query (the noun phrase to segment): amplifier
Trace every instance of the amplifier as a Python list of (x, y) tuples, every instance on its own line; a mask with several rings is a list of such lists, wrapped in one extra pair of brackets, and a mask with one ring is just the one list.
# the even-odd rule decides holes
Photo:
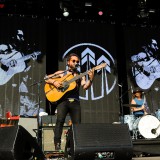
[[(53, 151), (55, 150), (54, 143), (54, 132), (53, 132), (55, 127), (57, 116), (55, 115), (45, 115), (47, 116), (42, 116), (41, 119), (42, 136), (42, 150), (45, 151)], [(63, 151), (65, 149), (66, 141), (66, 135), (68, 132), (69, 127), (70, 129), (70, 122), (71, 122), (69, 114), (68, 116), (67, 114), (63, 128), (63, 130), (61, 140), (61, 147)]]
[[(54, 127), (43, 127), (42, 130), (42, 149), (44, 152), (55, 151), (54, 140), (54, 128), (56, 127), (52, 126)], [(68, 126), (64, 126), (63, 129), (61, 140), (61, 148), (64, 152), (65, 149), (66, 143), (66, 135), (68, 134), (69, 126), (67, 127)]]

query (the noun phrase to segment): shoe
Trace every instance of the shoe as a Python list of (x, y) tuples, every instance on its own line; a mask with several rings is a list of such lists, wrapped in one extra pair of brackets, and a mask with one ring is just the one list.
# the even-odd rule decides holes
[(59, 143), (55, 144), (55, 150), (61, 150), (61, 145), (62, 144)]

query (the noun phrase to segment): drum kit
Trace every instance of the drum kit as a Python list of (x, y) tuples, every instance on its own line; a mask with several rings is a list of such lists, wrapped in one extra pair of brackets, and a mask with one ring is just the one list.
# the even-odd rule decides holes
[[(137, 118), (132, 114), (130, 115), (124, 115), (123, 119), (123, 123), (124, 123), (128, 124), (129, 130), (132, 135), (132, 139), (149, 139), (158, 138), (160, 135), (160, 109), (159, 109), (155, 112), (155, 116), (150, 114), (145, 115), (141, 117)], [(130, 107), (134, 107), (138, 105), (133, 104), (124, 104), (123, 106)]]

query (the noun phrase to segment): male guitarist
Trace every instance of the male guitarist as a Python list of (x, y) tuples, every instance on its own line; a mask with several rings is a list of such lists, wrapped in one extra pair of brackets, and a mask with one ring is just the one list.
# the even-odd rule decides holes
[(137, 54), (132, 56), (131, 55), (131, 60), (133, 64), (132, 71), (133, 75), (138, 86), (143, 89), (147, 89), (150, 88), (154, 81), (158, 78), (160, 78), (160, 60), (158, 56), (157, 51), (159, 49), (157, 45), (157, 41), (154, 39), (150, 39), (150, 40), (147, 45), (143, 46), (142, 48), (143, 50)]
[[(54, 138), (55, 150), (60, 150), (61, 148), (61, 138), (64, 122), (68, 112), (71, 118), (72, 124), (77, 124), (81, 122), (81, 110), (79, 98), (79, 89), (81, 85), (85, 90), (87, 89), (91, 86), (94, 76), (94, 69), (92, 69), (88, 71), (89, 80), (86, 80), (86, 77), (84, 76), (74, 82), (73, 82), (67, 87), (69, 87), (68, 90), (70, 90), (63, 95), (57, 102), (57, 116), (56, 125), (54, 131)], [(52, 96), (59, 96), (59, 92), (58, 91), (63, 91), (60, 93), (63, 93), (64, 81), (70, 79), (72, 76), (73, 78), (80, 74), (77, 69), (77, 66), (79, 66), (80, 59), (78, 55), (74, 53), (71, 53), (67, 58), (68, 71), (58, 71), (53, 74), (54, 75), (50, 75), (46, 76), (49, 78), (45, 78), (47, 83), (50, 84), (51, 88), (56, 89), (57, 91), (57, 94)], [(64, 76), (67, 79), (63, 79)]]

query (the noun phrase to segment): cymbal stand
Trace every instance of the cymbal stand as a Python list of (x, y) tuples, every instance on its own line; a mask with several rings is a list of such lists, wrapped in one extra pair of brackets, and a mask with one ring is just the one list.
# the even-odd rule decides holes
[(120, 99), (119, 97), (120, 102), (121, 112), (122, 119), (122, 123), (124, 123), (124, 116), (123, 105), (123, 101), (122, 97), (123, 99), (122, 90), (123, 85), (121, 84), (120, 86), (118, 83), (118, 85), (120, 89)]
[(57, 74), (55, 74), (51, 75), (53, 76), (47, 76), (47, 74), (44, 78), (44, 80), (47, 80), (51, 78), (60, 78), (59, 75), (64, 73), (68, 71), (70, 71), (70, 69), (67, 69), (62, 72)]
[(131, 87), (123, 93), (122, 94), (122, 89), (123, 85), (121, 84), (120, 86), (118, 83), (118, 85), (120, 88), (120, 99), (119, 97), (121, 110), (122, 118), (122, 123), (124, 123), (124, 116), (123, 103), (123, 96), (127, 94), (125, 93), (129, 93), (127, 92), (131, 90)]

